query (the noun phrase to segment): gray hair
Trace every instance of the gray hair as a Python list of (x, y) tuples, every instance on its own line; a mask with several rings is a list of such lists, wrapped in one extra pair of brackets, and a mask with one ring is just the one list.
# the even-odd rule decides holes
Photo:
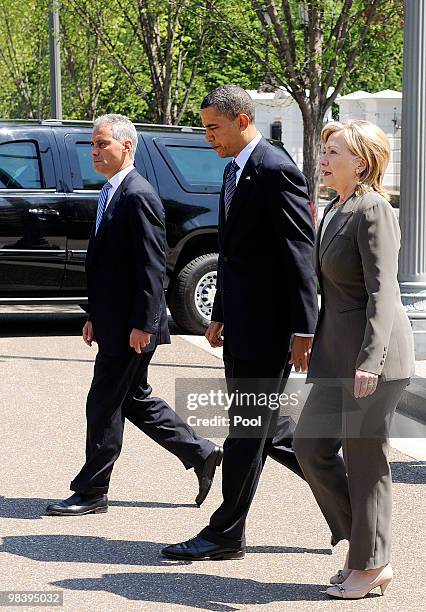
[(131, 159), (134, 159), (138, 141), (138, 137), (136, 129), (134, 125), (128, 117), (120, 114), (104, 114), (95, 119), (94, 124), (94, 130), (104, 125), (111, 125), (111, 130), (113, 138), (120, 142), (126, 139), (130, 139), (132, 143), (132, 150), (130, 154)]
[(236, 85), (222, 85), (211, 91), (203, 100), (201, 104), (201, 109), (213, 106), (222, 114), (226, 115), (231, 118), (236, 118), (239, 114), (243, 113), (247, 115), (252, 123), (255, 117), (255, 105), (250, 95), (242, 88)]

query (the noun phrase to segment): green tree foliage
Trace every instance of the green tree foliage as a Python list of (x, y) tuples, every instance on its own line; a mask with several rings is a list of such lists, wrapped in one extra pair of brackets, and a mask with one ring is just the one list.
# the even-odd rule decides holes
[(44, 25), (47, 19), (47, 0), (28, 0), (24, 3), (13, 0), (0, 0), (0, 76), (2, 84), (0, 99), (0, 114), (5, 117), (21, 117), (38, 118), (46, 115), (49, 107), (49, 92), (48, 88), (49, 74), (48, 51), (48, 30)]
[(360, 90), (374, 92), (386, 89), (393, 89), (402, 92), (403, 66), (403, 37), (404, 33), (403, 0), (392, 0), (383, 8), (379, 8), (377, 15), (372, 24), (366, 41), (364, 51), (359, 61), (356, 62), (342, 89), (342, 95)]
[[(378, 68), (384, 57), (390, 63), (396, 54), (393, 41), (401, 42), (402, 0), (250, 0), (249, 6), (256, 16), (260, 30), (254, 26), (249, 29), (239, 16), (228, 12), (226, 0), (218, 0), (223, 6), (208, 2), (224, 37), (245, 47), (253, 60), (265, 69), (272, 84), (286, 89), (296, 101), (301, 111), (304, 128), (303, 157), (304, 161), (304, 172), (308, 180), (314, 202), (318, 200), (320, 168), (319, 163), (320, 135), (326, 113), (343, 89), (366, 81), (365, 75), (369, 73), (372, 84), (372, 65)], [(380, 86), (387, 79), (380, 78)], [(249, 7), (244, 15), (251, 13)], [(398, 75), (398, 67), (393, 75)]]
[[(301, 108), (305, 129), (304, 156), (306, 173), (316, 196), (318, 181), (318, 143), (324, 115), (339, 92), (344, 94), (359, 89), (374, 91), (387, 88), (402, 89), (403, 0), (108, 0), (60, 0), (63, 106), (64, 118), (89, 119), (102, 112), (123, 112), (136, 120), (168, 123), (199, 124), (199, 105), (204, 95), (215, 86), (226, 83), (235, 83), (247, 88), (282, 86), (290, 92)], [(49, 89), (48, 0), (0, 0), (0, 113), (3, 117), (44, 118), (49, 116)]]
[(202, 15), (193, 10), (194, 6), (199, 4), (198, 0), (111, 0), (108, 6), (109, 15), (119, 16), (117, 23), (112, 23), (110, 18), (104, 18), (101, 11), (103, 4), (95, 0), (88, 4), (85, 0), (67, 0), (88, 35), (96, 35), (116, 69), (127, 77), (129, 90), (148, 102), (148, 113), (156, 122), (167, 123), (180, 122), (186, 111), (198, 77), (198, 73), (209, 32), (212, 26), (210, 16), (206, 13)]
[(135, 41), (124, 16), (113, 4), (114, 0), (107, 4), (98, 0), (81, 3), (75, 0), (62, 0), (60, 17), (61, 29), (63, 84), (64, 100), (64, 117), (92, 119), (95, 115), (105, 112), (119, 112), (138, 118), (147, 114), (149, 107), (148, 98), (151, 85), (146, 63)]

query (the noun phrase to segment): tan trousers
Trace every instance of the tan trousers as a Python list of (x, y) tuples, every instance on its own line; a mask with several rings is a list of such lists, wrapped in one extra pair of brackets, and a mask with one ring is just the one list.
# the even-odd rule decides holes
[[(350, 540), (349, 568), (362, 570), (385, 566), (390, 561), (391, 535), (392, 482), (388, 456), (388, 433), (391, 420), (404, 389), (410, 381), (406, 379), (380, 383), (372, 396), (356, 401), (353, 396), (353, 381), (346, 386), (325, 386), (314, 384), (303, 409), (294, 435), (293, 448), (308, 483), (331, 530), (333, 546), (342, 539)], [(344, 461), (338, 454), (342, 446)]]

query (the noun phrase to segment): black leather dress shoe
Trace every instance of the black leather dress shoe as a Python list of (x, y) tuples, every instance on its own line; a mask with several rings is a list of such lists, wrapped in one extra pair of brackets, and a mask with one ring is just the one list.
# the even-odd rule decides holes
[(221, 560), (242, 559), (245, 555), (245, 548), (232, 548), (216, 544), (209, 541), (198, 535), (197, 536), (185, 542), (172, 545), (165, 547), (161, 552), (163, 556), (170, 559), (183, 560)]
[(108, 506), (108, 499), (106, 494), (93, 496), (78, 493), (74, 493), (72, 496), (64, 500), (47, 506), (46, 510), (46, 514), (51, 515), (67, 515), (74, 516), (92, 513), (103, 513), (107, 512)]
[(210, 491), (217, 466), (221, 464), (223, 456), (223, 448), (216, 446), (206, 460), (202, 468), (198, 469), (195, 469), (199, 484), (199, 491), (195, 500), (196, 504), (200, 507)]

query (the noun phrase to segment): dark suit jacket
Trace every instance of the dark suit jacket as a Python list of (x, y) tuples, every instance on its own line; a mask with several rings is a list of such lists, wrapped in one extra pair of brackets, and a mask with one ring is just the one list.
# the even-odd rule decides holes
[[(398, 221), (391, 206), (381, 195), (371, 192), (358, 197), (354, 195), (337, 211), (327, 227), (320, 243), (319, 237), (324, 222), (320, 225), (315, 252), (315, 263), (321, 288), (322, 300), (321, 313), (314, 340), (308, 374), (308, 382), (317, 379), (327, 379), (327, 384), (334, 384), (341, 379), (353, 379), (357, 368), (381, 375), (382, 381), (408, 378), (414, 374), (415, 367), (413, 334), (408, 317), (402, 304), (397, 276), (400, 241), (400, 231)], [(324, 217), (332, 206), (333, 202), (325, 210)]]
[[(224, 186), (221, 193), (219, 217), (219, 258), (217, 290), (211, 320), (224, 322), (224, 335), (231, 354), (237, 358), (245, 360), (260, 359), (262, 355), (279, 356), (287, 353), (292, 332), (313, 333), (316, 325), (318, 306), (315, 276), (312, 263), (312, 253), (314, 241), (314, 228), (306, 180), (288, 153), (262, 139), (252, 153), (240, 177), (226, 222), (224, 214)], [(226, 179), (229, 164), (225, 169), (224, 184)]]
[(152, 350), (156, 345), (170, 342), (163, 286), (165, 270), (165, 217), (162, 202), (152, 187), (136, 170), (132, 170), (124, 179), (108, 205), (96, 236), (94, 228), (89, 242), (86, 262), (89, 314), (100, 351), (113, 355), (118, 355), (129, 350), (129, 338), (132, 327), (152, 333), (151, 343), (144, 351)]

